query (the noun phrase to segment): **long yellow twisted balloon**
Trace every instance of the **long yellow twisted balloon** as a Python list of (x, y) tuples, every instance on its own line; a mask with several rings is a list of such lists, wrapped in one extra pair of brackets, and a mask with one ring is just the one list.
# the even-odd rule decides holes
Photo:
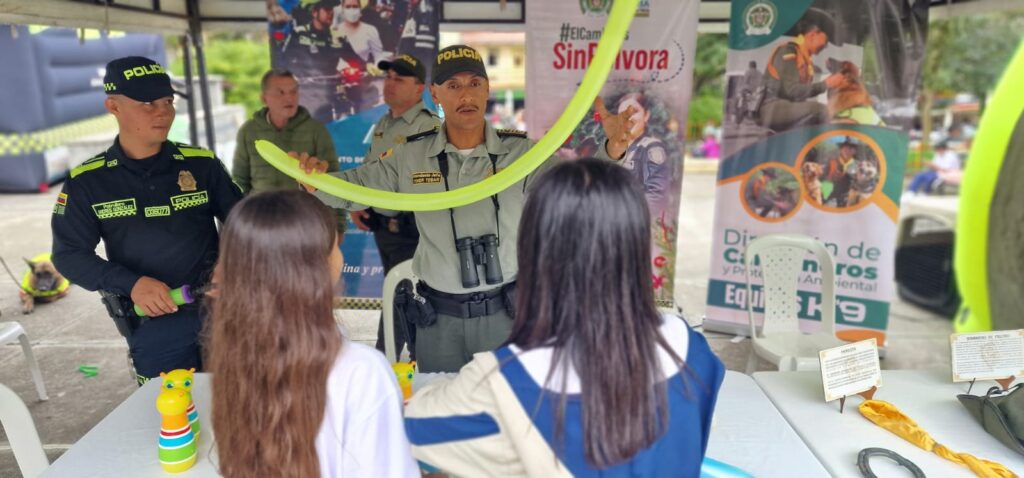
[(326, 174), (316, 174), (308, 175), (299, 168), (297, 161), (268, 141), (258, 139), (255, 143), (258, 153), (269, 163), (287, 175), (315, 187), (324, 192), (360, 204), (379, 208), (403, 211), (427, 211), (449, 209), (473, 203), (491, 196), (520, 181), (551, 157), (587, 113), (601, 89), (611, 69), (636, 10), (639, 0), (616, 0), (611, 10), (593, 59), (586, 72), (579, 88), (564, 111), (549, 131), (531, 148), (507, 168), (480, 182), (450, 191), (431, 193), (398, 193), (373, 189), (351, 183)]
[(922, 449), (932, 452), (949, 461), (966, 466), (980, 478), (1014, 478), (1018, 476), (1000, 463), (978, 458), (966, 453), (957, 453), (938, 443), (912, 419), (904, 414), (892, 404), (881, 400), (869, 400), (862, 403), (858, 409), (863, 416), (877, 425), (897, 435)]

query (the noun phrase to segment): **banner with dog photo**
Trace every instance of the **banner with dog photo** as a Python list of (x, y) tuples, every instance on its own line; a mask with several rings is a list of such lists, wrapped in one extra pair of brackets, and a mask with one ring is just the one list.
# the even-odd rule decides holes
[[(743, 258), (745, 246), (760, 235), (792, 232), (813, 237), (823, 242), (835, 261), (836, 320), (838, 335), (847, 341), (874, 337), (884, 346), (893, 287), (895, 241), (908, 139), (907, 131), (914, 117), (927, 23), (927, 1), (875, 0), (856, 2), (833, 0), (737, 0), (732, 2), (723, 133), (723, 155), (718, 174), (715, 221), (705, 327), (711, 330), (748, 334), (747, 301), (752, 301), (759, 326), (765, 300), (761, 285), (762, 263), (752, 269), (753, 294), (748, 298)], [(821, 279), (816, 261), (810, 255), (793, 270), (798, 288), (800, 326), (806, 333), (819, 329), (821, 317)]]
[[(332, 137), (342, 170), (361, 165), (370, 143), (370, 129), (388, 111), (383, 99), (384, 73), (376, 66), (379, 61), (388, 60), (399, 54), (409, 54), (423, 61), (428, 70), (437, 51), (440, 0), (267, 0), (272, 67), (291, 70), (300, 84), (300, 104), (306, 108), (314, 119), (325, 124)], [(379, 297), (383, 286), (383, 269), (372, 233), (361, 231), (350, 222), (342, 248), (347, 263), (343, 272), (346, 287), (345, 298)], [(348, 306), (357, 307), (351, 299)]]
[[(698, 8), (697, 0), (642, 0), (600, 96), (611, 113), (621, 112), (632, 106), (636, 110), (634, 139), (622, 162), (644, 186), (652, 218), (652, 280), (659, 305), (673, 305), (677, 228), (684, 148), (684, 128), (692, 85), (692, 59), (695, 51)], [(531, 139), (539, 139), (558, 118), (576, 90), (591, 60), (606, 22), (612, 0), (559, 0), (531, 4), (526, 16), (527, 36), (527, 97), (526, 120)], [(595, 111), (580, 123), (557, 154), (566, 159), (593, 156), (607, 141)]]

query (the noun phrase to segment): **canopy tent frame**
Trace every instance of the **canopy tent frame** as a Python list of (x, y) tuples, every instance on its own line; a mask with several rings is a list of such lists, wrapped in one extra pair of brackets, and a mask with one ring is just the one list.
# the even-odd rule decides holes
[[(207, 147), (212, 148), (216, 145), (202, 33), (206, 30), (261, 30), (266, 28), (266, 5), (273, 0), (137, 0), (0, 0), (0, 23), (45, 25), (62, 27), (161, 33), (179, 36), (185, 66), (186, 94), (193, 98), (193, 58), (199, 79), (199, 89), (205, 123)], [(525, 19), (526, 0), (441, 0), (441, 31), (523, 31)], [(930, 0), (929, 18), (934, 19), (1024, 9), (1024, 0)], [(709, 33), (728, 33), (730, 0), (701, 0), (699, 31)], [(196, 107), (189, 100), (190, 138), (193, 144), (198, 144)]]

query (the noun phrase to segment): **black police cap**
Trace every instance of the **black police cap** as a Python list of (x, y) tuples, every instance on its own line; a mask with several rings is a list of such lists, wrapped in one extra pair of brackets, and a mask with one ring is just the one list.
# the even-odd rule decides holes
[(141, 56), (131, 56), (117, 59), (108, 63), (104, 77), (104, 87), (106, 94), (111, 95), (117, 94), (126, 96), (137, 101), (148, 102), (175, 94), (168, 75), (162, 65), (155, 61)]
[(392, 70), (400, 76), (412, 76), (417, 78), (421, 83), (425, 83), (426, 72), (423, 63), (413, 56), (406, 54), (402, 54), (389, 61), (385, 60), (378, 63), (378, 67), (383, 70)]
[(441, 84), (458, 73), (467, 72), (473, 73), (486, 79), (487, 75), (485, 67), (480, 54), (474, 49), (465, 45), (455, 45), (443, 49), (438, 52), (435, 63), (433, 66), (433, 74), (432, 83), (437, 84)]

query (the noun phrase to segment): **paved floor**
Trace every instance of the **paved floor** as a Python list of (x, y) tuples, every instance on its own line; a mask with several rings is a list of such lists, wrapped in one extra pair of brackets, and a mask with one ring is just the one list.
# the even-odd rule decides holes
[[(14, 345), (0, 346), (0, 382), (12, 388), (27, 403), (51, 461), (59, 456), (136, 389), (126, 362), (126, 345), (116, 331), (95, 294), (75, 287), (64, 300), (39, 306), (33, 315), (22, 316), (15, 286), (8, 277), (0, 277), (0, 320), (18, 320), (28, 332), (43, 371), (50, 397), (45, 403), (37, 400), (20, 348)], [(714, 165), (705, 163), (692, 168), (689, 163), (682, 193), (685, 207), (680, 216), (680, 250), (677, 269), (676, 298), (688, 316), (699, 317), (703, 314), (707, 283), (714, 205)], [(951, 331), (951, 322), (897, 301), (891, 310), (890, 347), (883, 368), (920, 368), (945, 366), (949, 359), (948, 336)], [(29, 195), (0, 195), (0, 254), (19, 277), (25, 269), (21, 259), (51, 249), (49, 218), (57, 191), (43, 194)], [(710, 344), (731, 370), (744, 370), (749, 350), (749, 340), (734, 341), (732, 336), (708, 333)], [(346, 312), (341, 315), (356, 340), (370, 342), (375, 336), (376, 312)], [(20, 476), (5, 436), (0, 432), (0, 477)], [(98, 366), (100, 374), (89, 379), (77, 371), (84, 364)], [(760, 369), (770, 369), (767, 363), (760, 363)]]

